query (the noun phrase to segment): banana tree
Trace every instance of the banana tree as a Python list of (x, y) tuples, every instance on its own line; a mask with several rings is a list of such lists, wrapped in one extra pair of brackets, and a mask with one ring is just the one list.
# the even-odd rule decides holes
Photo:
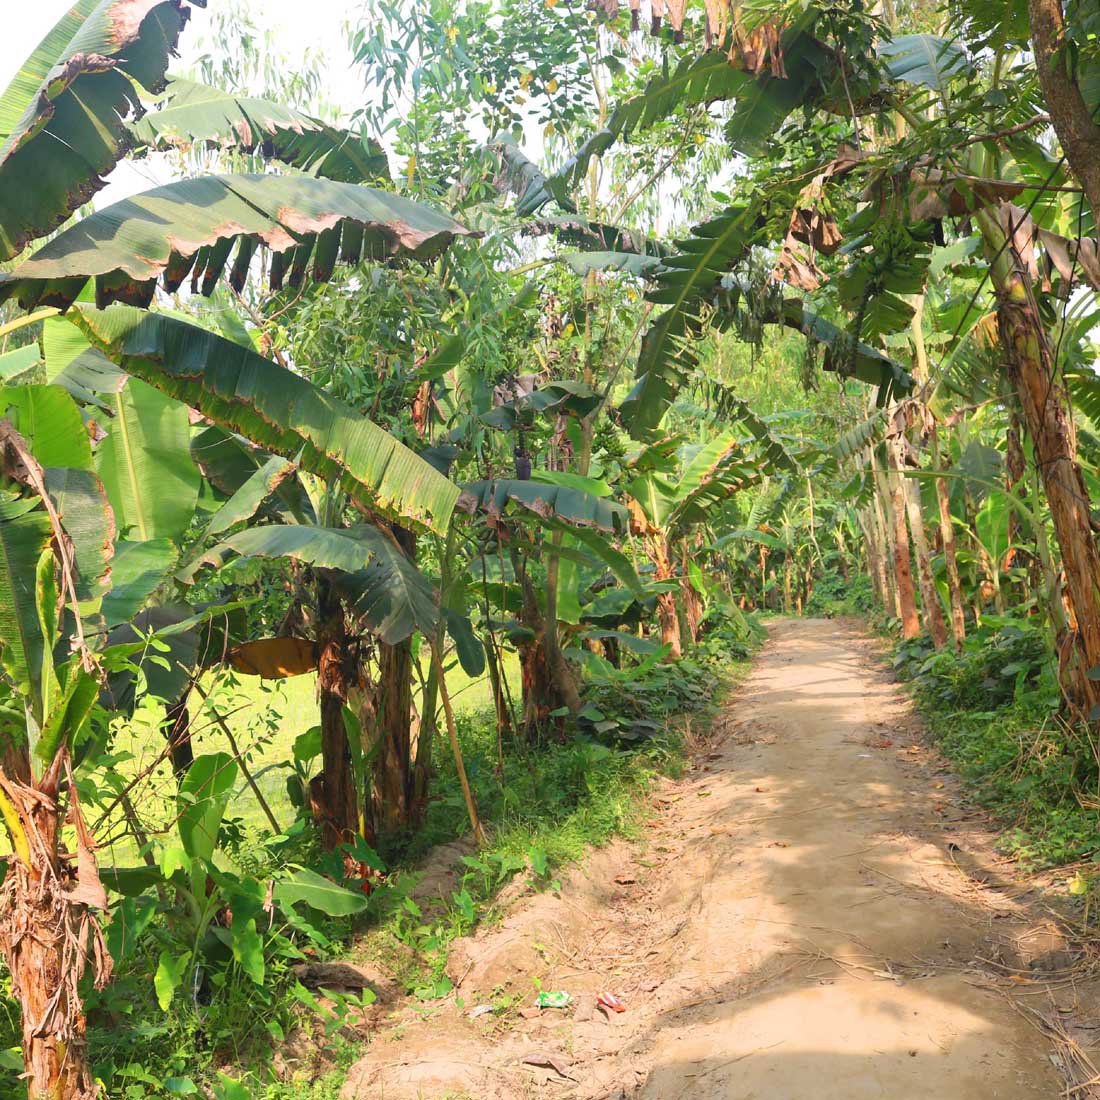
[[(89, 959), (97, 987), (108, 980), (112, 966), (94, 913), (107, 905), (95, 858), (95, 843), (85, 823), (72, 776), (76, 756), (93, 756), (100, 737), (92, 732), (105, 716), (98, 705), (108, 674), (133, 669), (149, 639), (110, 645), (112, 628), (130, 620), (161, 582), (175, 555), (162, 553), (157, 539), (119, 538), (123, 514), (129, 522), (141, 507), (138, 493), (123, 497), (107, 484), (129, 411), (119, 411), (113, 448), (100, 440), (101, 458), (95, 457), (77, 405), (60, 387), (35, 385), (0, 390), (4, 405), (0, 428), (0, 474), (3, 480), (0, 528), (4, 564), (0, 581), (0, 666), (2, 673), (0, 808), (13, 850), (0, 896), (0, 941), (23, 1016), (23, 1043), (29, 1098), (90, 1098), (98, 1094), (87, 1059), (84, 1017), (77, 983)], [(61, 831), (66, 820), (75, 830), (76, 856), (67, 854)], [(169, 634), (195, 628), (202, 615), (175, 624)]]
[[(627, 533), (628, 510), (610, 498), (611, 488), (598, 480), (552, 471), (534, 470), (530, 481), (510, 479), (465, 483), (459, 505), (480, 520), (476, 553), (467, 566), (476, 580), (492, 577), (502, 583), (485, 583), (483, 594), (503, 611), (514, 613), (518, 628), (511, 633), (520, 654), (523, 701), (522, 731), (529, 740), (542, 735), (551, 724), (550, 715), (563, 708), (575, 714), (580, 710), (580, 694), (576, 679), (561, 647), (558, 632), (557, 597), (552, 602), (546, 591), (545, 576), (550, 559), (598, 563), (640, 594), (640, 585), (628, 557), (610, 541)], [(568, 568), (554, 580), (564, 602), (578, 603), (577, 576)], [(541, 543), (525, 533), (542, 530)]]
[(155, 93), (162, 88), (169, 57), (190, 14), (189, 0), (78, 0), (34, 50), (0, 98), (0, 260), (12, 259), (32, 240), (53, 230), (104, 185), (103, 177), (125, 153), (130, 137), (125, 121), (128, 114), (140, 114), (139, 88)]
[(678, 563), (677, 546), (693, 527), (706, 522), (711, 511), (741, 490), (759, 482), (762, 473), (759, 460), (744, 443), (726, 434), (702, 446), (692, 457), (682, 463), (677, 456), (679, 440), (672, 437), (646, 447), (628, 464), (633, 476), (624, 487), (633, 533), (642, 537), (646, 552), (655, 569), (655, 579), (661, 587), (657, 597), (657, 611), (662, 643), (669, 646), (667, 661), (682, 656), (680, 617), (680, 584), (675, 580)]

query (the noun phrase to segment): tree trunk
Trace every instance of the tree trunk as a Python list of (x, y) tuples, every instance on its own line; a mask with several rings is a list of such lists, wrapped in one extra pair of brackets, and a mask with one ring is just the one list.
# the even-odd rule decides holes
[[(956, 652), (961, 652), (966, 637), (964, 602), (958, 564), (953, 520), (951, 515), (949, 495), (945, 479), (937, 476), (934, 480), (939, 512), (940, 532), (949, 592), (952, 637)], [(940, 470), (940, 458), (936, 430), (934, 422), (930, 430), (929, 438), (934, 469)]]
[(881, 541), (885, 548), (885, 568), (884, 572), (891, 599), (885, 609), (900, 621), (903, 616), (902, 603), (899, 590), (897, 574), (894, 567), (897, 555), (895, 541), (896, 527), (893, 521), (892, 499), (885, 474), (879, 468), (872, 448), (871, 455), (871, 466), (875, 489), (873, 496), (877, 525), (881, 533)]
[(1100, 127), (1071, 71), (1072, 57), (1067, 40), (1062, 0), (1027, 0), (1034, 57), (1050, 118), (1069, 165), (1082, 184), (1096, 223), (1100, 227)]
[(93, 848), (72, 790), (69, 815), (74, 822), (80, 856), (76, 869), (58, 852), (63, 813), (58, 803), (62, 758), (61, 754), (39, 784), (29, 785), (0, 774), (5, 814), (14, 848), (0, 893), (0, 944), (11, 978), (13, 997), (20, 1003), (27, 1100), (91, 1100), (101, 1095), (88, 1059), (85, 1018), (78, 985), (89, 956), (94, 960), (96, 988), (102, 988), (111, 975), (111, 960), (91, 908), (106, 909), (107, 898), (97, 873)]
[(188, 702), (191, 687), (190, 682), (177, 701), (166, 707), (160, 730), (168, 742), (169, 755), (177, 782), (181, 781), (193, 763), (194, 756), (191, 738)]
[(379, 675), (373, 709), (374, 735), (366, 738), (372, 746), (377, 738), (378, 749), (370, 768), (368, 813), (370, 833), (377, 840), (394, 837), (414, 825), (419, 817), (414, 791), (411, 734), (412, 690), (412, 652), (410, 639), (394, 645), (378, 644)]
[[(574, 716), (580, 711), (582, 704), (574, 675), (561, 649), (558, 633), (557, 599), (560, 557), (552, 553), (547, 565), (546, 596), (546, 613), (543, 619), (543, 646), (549, 671), (557, 693), (564, 704)], [(555, 532), (551, 542), (556, 548), (561, 543), (561, 532)]]
[(910, 529), (917, 566), (921, 597), (921, 606), (925, 627), (938, 651), (947, 645), (948, 637), (946, 624), (932, 572), (931, 561), (923, 519), (919, 487), (908, 479), (904, 479), (903, 488)]
[[(657, 611), (661, 634), (661, 643), (669, 645), (670, 649), (665, 659), (667, 663), (682, 657), (681, 635), (676, 592), (660, 592), (657, 597)], [(655, 531), (646, 537), (650, 553), (655, 565), (655, 578), (659, 581), (669, 581), (673, 579), (672, 559), (667, 541), (659, 531)]]
[(547, 623), (539, 608), (536, 592), (519, 558), (518, 551), (512, 550), (513, 571), (521, 587), (523, 606), (521, 621), (534, 635), (530, 640), (520, 643), (523, 726), (524, 738), (535, 742), (549, 730), (551, 723), (550, 713), (566, 704), (561, 695), (560, 686), (553, 673), (546, 645)]
[(911, 567), (909, 536), (906, 521), (905, 493), (900, 472), (899, 437), (895, 436), (887, 439), (886, 448), (889, 470), (888, 482), (894, 527), (894, 575), (898, 599), (903, 638), (910, 639), (920, 635), (920, 622), (916, 605), (916, 596)]
[(681, 622), (682, 634), (682, 647), (686, 648), (697, 643), (700, 635), (700, 626), (704, 612), (702, 601), (688, 574), (688, 553), (686, 543), (682, 547), (682, 570), (680, 584), (680, 591), (683, 613)]
[(315, 815), (321, 824), (323, 845), (330, 850), (352, 839), (359, 829), (358, 803), (343, 711), (348, 699), (350, 682), (347, 626), (342, 602), (326, 579), (319, 578), (318, 688), (320, 697), (320, 720), (322, 744), (322, 773), (311, 785)]
[[(379, 674), (373, 704), (363, 723), (363, 729), (373, 729), (373, 735), (367, 739), (372, 746), (377, 741), (378, 748), (371, 765), (369, 791), (364, 792), (370, 834), (376, 840), (393, 837), (415, 825), (419, 821), (427, 805), (416, 798), (412, 736), (412, 692), (413, 664), (411, 638), (393, 645), (378, 642)], [(415, 534), (394, 524), (391, 530), (398, 545), (410, 560), (415, 561), (416, 548)]]
[[(1040, 471), (1062, 558), (1064, 574), (1076, 627), (1069, 641), (1071, 658), (1062, 664), (1067, 681), (1062, 685), (1072, 703), (1087, 717), (1100, 700), (1100, 682), (1089, 679), (1089, 671), (1100, 665), (1100, 560), (1091, 521), (1090, 498), (1076, 458), (1075, 430), (1065, 390), (1055, 371), (1054, 354), (1032, 294), (1025, 260), (1014, 248), (1013, 226), (1009, 226), (1009, 243), (993, 265), (993, 280), (998, 294), (998, 331), (1010, 378), (1016, 390), (1023, 420), (1033, 444), (1036, 467)], [(987, 211), (978, 218), (986, 243), (996, 255), (1007, 237), (1003, 224)]]

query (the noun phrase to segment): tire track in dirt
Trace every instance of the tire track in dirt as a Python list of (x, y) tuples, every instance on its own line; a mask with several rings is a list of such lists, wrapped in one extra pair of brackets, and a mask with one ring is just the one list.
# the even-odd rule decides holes
[[(1033, 917), (1011, 890), (977, 884), (966, 862), (990, 882), (951, 779), (917, 740), (917, 723), (870, 642), (853, 625), (823, 619), (778, 622), (751, 675), (714, 722), (714, 732), (683, 779), (662, 784), (646, 839), (598, 851), (566, 877), (561, 894), (528, 894), (516, 900), (502, 922), (456, 944), (449, 969), (456, 986), (455, 1000), (426, 1014), (407, 1005), (386, 1023), (345, 1084), (344, 1100), (569, 1097), (579, 1100), (804, 1100), (1037, 1100), (1065, 1095), (1059, 1056), (1039, 1025), (1069, 957), (1053, 923)], [(531, 1005), (536, 986), (572, 992), (576, 1010), (470, 1018), (469, 1007), (512, 992)], [(628, 1008), (610, 1015), (593, 1004), (601, 989), (616, 993)]]

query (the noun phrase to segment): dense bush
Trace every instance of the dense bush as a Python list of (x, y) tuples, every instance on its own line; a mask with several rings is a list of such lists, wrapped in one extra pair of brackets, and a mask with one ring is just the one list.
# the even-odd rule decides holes
[(927, 637), (901, 642), (895, 653), (894, 664), (902, 678), (913, 681), (920, 701), (930, 708), (986, 711), (1018, 702), (1026, 696), (1036, 696), (1036, 701), (1057, 707), (1059, 700), (1053, 656), (1045, 631), (1030, 621), (987, 620), (986, 625), (968, 637), (961, 655), (947, 649), (936, 653)]
[(1088, 793), (1098, 787), (1097, 747), (1087, 727), (1067, 721), (1059, 713), (1060, 697), (1055, 676), (1054, 658), (1044, 632), (1028, 620), (986, 620), (984, 627), (968, 638), (962, 653), (936, 652), (925, 637), (904, 642), (896, 648), (894, 663), (900, 675), (910, 682), (932, 738), (970, 785), (976, 800), (1011, 823), (1001, 845), (1029, 865), (1054, 865), (1091, 856), (1100, 846)]
[(830, 570), (815, 580), (810, 596), (803, 611), (807, 616), (832, 618), (847, 615), (864, 615), (873, 605), (874, 596), (870, 578), (865, 572), (844, 578), (839, 572)]

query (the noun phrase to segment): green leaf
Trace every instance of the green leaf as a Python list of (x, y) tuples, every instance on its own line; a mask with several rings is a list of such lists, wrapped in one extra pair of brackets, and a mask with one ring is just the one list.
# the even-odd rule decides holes
[(484, 645), (474, 633), (469, 618), (465, 615), (450, 609), (444, 609), (443, 613), (448, 634), (454, 642), (459, 663), (466, 675), (472, 678), (480, 677), (485, 672), (486, 660)]
[(751, 86), (753, 77), (735, 66), (724, 51), (715, 50), (684, 58), (670, 74), (666, 69), (652, 78), (641, 93), (625, 100), (616, 106), (605, 127), (588, 138), (567, 161), (551, 174), (546, 189), (547, 198), (563, 194), (576, 187), (585, 176), (592, 158), (603, 154), (619, 136), (647, 129), (685, 109), (729, 99)]
[(280, 483), (294, 472), (293, 462), (278, 456), (269, 459), (251, 475), (236, 493), (215, 512), (203, 532), (202, 539), (218, 535), (240, 522), (252, 518), (266, 499), (276, 490)]
[(52, 537), (52, 527), (47, 515), (33, 499), (24, 500), (0, 493), (0, 661), (18, 693), (35, 699), (43, 661), (43, 641), (36, 608), (35, 579), (38, 561), (49, 545)]
[(269, 558), (284, 557), (344, 574), (336, 581), (369, 625), (387, 644), (396, 644), (418, 630), (429, 636), (434, 630), (437, 616), (433, 586), (387, 535), (372, 526), (362, 525), (341, 529), (293, 525), (272, 525), (246, 529), (227, 538), (198, 559), (195, 564), (210, 563), (221, 566), (232, 554)]
[(252, 1091), (239, 1081), (231, 1078), (218, 1071), (218, 1082), (214, 1088), (214, 1100), (255, 1100)]
[(0, 274), (0, 301), (15, 297), (26, 310), (42, 303), (68, 309), (89, 277), (96, 278), (96, 305), (103, 307), (117, 301), (148, 307), (151, 303), (159, 280), (166, 291), (175, 292), (189, 273), (193, 290), (210, 296), (226, 267), (234, 241), (239, 242), (229, 282), (241, 290), (257, 244), (263, 242), (281, 258), (273, 262), (272, 289), (281, 288), (284, 259), (290, 263), (288, 281), (296, 287), (313, 255), (312, 277), (322, 282), (329, 277), (338, 252), (345, 263), (394, 257), (431, 259), (468, 231), (447, 215), (395, 194), (364, 186), (304, 176), (254, 175), (200, 176), (173, 182), (102, 208), (59, 234), (11, 272)]
[(105, 886), (114, 892), (127, 897), (137, 897), (164, 880), (159, 868), (154, 866), (141, 865), (132, 868), (104, 867), (100, 869), (100, 876)]
[(176, 148), (189, 151), (196, 145), (253, 150), (262, 145), (264, 154), (315, 176), (355, 183), (372, 182), (389, 178), (388, 160), (380, 144), (370, 137), (335, 128), (295, 109), (270, 100), (236, 94), (190, 80), (173, 77), (159, 105), (131, 127), (137, 141), (150, 149)]
[(79, 309), (79, 321), (92, 340), (129, 372), (269, 451), (296, 461), (301, 467), (328, 482), (337, 482), (357, 501), (406, 525), (445, 533), (459, 490), (452, 482), (369, 419), (296, 374), (255, 353), (200, 328), (172, 318), (118, 305), (104, 311)]
[(232, 928), (232, 948), (233, 956), (247, 976), (257, 985), (263, 985), (266, 970), (263, 946), (263, 939), (257, 931), (255, 918), (244, 921), (234, 921)]
[(4, 407), (0, 414), (9, 418), (26, 441), (31, 452), (42, 466), (72, 467), (84, 470), (92, 470), (91, 444), (80, 411), (69, 394), (58, 385), (36, 385), (3, 386), (0, 396)]
[(78, 666), (70, 670), (64, 693), (54, 705), (46, 717), (34, 752), (43, 767), (49, 766), (63, 744), (71, 746), (88, 719), (92, 708), (99, 698), (100, 688), (98, 677)]
[(154, 977), (154, 987), (158, 1003), (162, 1011), (168, 1012), (176, 991), (181, 985), (191, 960), (191, 953), (187, 951), (175, 951), (165, 950), (160, 953), (157, 967)]
[(50, 317), (44, 321), (42, 343), (46, 378), (48, 382), (64, 389), (81, 404), (109, 409), (101, 395), (118, 392), (127, 380), (125, 374), (98, 349), (92, 347), (82, 332), (65, 317)]
[(305, 868), (299, 868), (289, 877), (275, 883), (274, 896), (276, 902), (283, 907), (303, 903), (329, 916), (336, 917), (349, 916), (363, 911), (369, 902), (365, 894), (349, 890)]
[[(497, 158), (499, 167), (495, 184), (500, 189), (506, 189), (516, 195), (516, 214), (521, 217), (531, 214), (554, 198), (547, 188), (547, 180), (541, 169), (525, 155), (510, 135), (504, 135), (488, 148)], [(567, 210), (572, 211), (577, 209), (566, 196), (563, 201)]]
[(763, 445), (767, 461), (772, 467), (794, 474), (801, 473), (800, 463), (772, 433), (768, 423), (756, 414), (748, 403), (723, 383), (708, 378), (709, 393), (714, 403), (714, 415), (721, 420), (737, 423), (748, 429), (755, 441)]
[(227, 753), (219, 752), (197, 757), (180, 783), (177, 801), (179, 811), (177, 825), (183, 847), (190, 858), (210, 861), (215, 850), (219, 828), (238, 773), (238, 765)]
[(974, 70), (963, 48), (955, 40), (932, 34), (910, 34), (897, 36), (877, 44), (877, 52), (892, 79), (922, 85), (936, 91), (945, 102), (949, 102), (949, 84), (954, 79), (972, 75)]
[(322, 747), (321, 728), (317, 724), (298, 736), (293, 743), (292, 750), (293, 759), (297, 762), (307, 764), (321, 754)]
[(643, 593), (643, 586), (629, 557), (610, 542), (605, 534), (593, 529), (575, 527), (569, 529), (572, 538), (598, 559), (633, 593), (639, 596)]
[(561, 254), (558, 259), (566, 263), (575, 274), (582, 277), (592, 271), (616, 271), (642, 278), (649, 278), (661, 269), (662, 262), (659, 257), (626, 252), (593, 251)]
[(163, 1082), (162, 1086), (165, 1092), (173, 1096), (189, 1096), (198, 1094), (198, 1088), (190, 1077), (167, 1077)]
[(160, 86), (171, 53), (189, 13), (185, 0), (168, 0), (153, 4), (139, 0), (77, 0), (31, 54), (0, 98), (0, 260), (12, 258), (31, 239), (53, 230), (103, 185), (102, 176), (110, 171), (129, 146), (123, 118), (141, 108), (133, 82), (155, 91)]
[(596, 497), (603, 498), (611, 497), (614, 493), (611, 487), (605, 480), (562, 471), (552, 471), (536, 469), (531, 472), (531, 480), (538, 483), (564, 486), (584, 492)]
[(914, 384), (912, 376), (898, 363), (863, 342), (856, 342), (854, 356), (851, 352), (852, 344), (850, 336), (833, 323), (806, 309), (799, 299), (786, 299), (783, 304), (778, 322), (802, 332), (826, 346), (832, 354), (826, 357), (824, 369), (844, 374), (850, 370), (858, 380), (879, 387), (878, 402), (883, 405), (910, 391)]
[(96, 466), (115, 512), (117, 526), (135, 540), (178, 539), (188, 528), (195, 512), (201, 476), (190, 455), (190, 428), (187, 407), (139, 379), (130, 379), (120, 391), (107, 397), (107, 403), (113, 414), (108, 435), (96, 448)]
[(10, 351), (0, 354), (0, 380), (9, 382), (17, 380), (26, 373), (35, 369), (41, 361), (38, 344), (30, 344)]
[(111, 567), (111, 589), (104, 598), (101, 609), (108, 628), (131, 621), (144, 606), (149, 598), (166, 577), (175, 564), (178, 552), (175, 547), (167, 538), (143, 542), (117, 541)]
[(110, 570), (112, 583), (116, 532), (114, 515), (102, 482), (88, 469), (46, 467), (44, 477), (47, 492), (61, 518), (64, 529), (72, 540), (76, 570), (75, 586), (77, 598), (82, 601), (96, 599), (104, 595)]
[(545, 520), (556, 520), (569, 526), (589, 527), (608, 532), (625, 530), (628, 525), (628, 514), (623, 506), (568, 485), (548, 485), (537, 481), (505, 480), (472, 482), (463, 485), (464, 505), (469, 511), (483, 511), (496, 515), (502, 514), (509, 504), (513, 503)]
[(690, 340), (700, 330), (699, 309), (721, 289), (721, 280), (747, 253), (759, 235), (760, 200), (727, 209), (723, 214), (693, 229), (691, 237), (679, 242), (680, 254), (667, 258), (646, 300), (669, 306), (645, 332), (635, 370), (636, 385), (622, 405), (623, 416), (628, 419), (631, 435), (638, 440), (657, 427), (688, 372), (698, 362)]

